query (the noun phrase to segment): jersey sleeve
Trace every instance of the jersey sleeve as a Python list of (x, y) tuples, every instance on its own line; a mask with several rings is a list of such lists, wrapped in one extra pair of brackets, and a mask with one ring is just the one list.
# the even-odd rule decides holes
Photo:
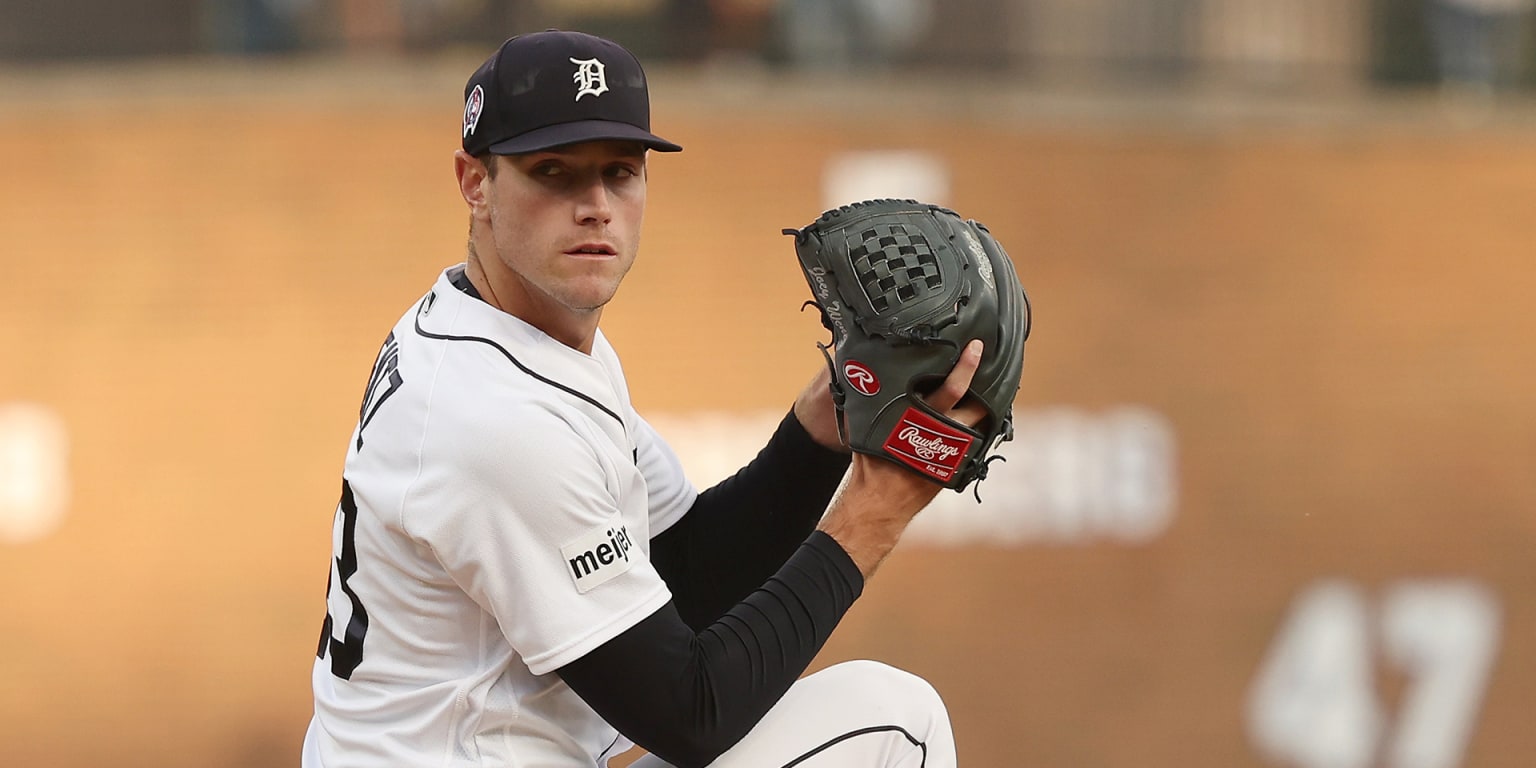
[(671, 594), (648, 560), (644, 517), (625, 516), (624, 509), (644, 509), (644, 486), (603, 443), (607, 438), (579, 419), (570, 420), (539, 404), (502, 408), (483, 403), (472, 409), (445, 404), (424, 437), (421, 472), (401, 510), (401, 526), (432, 553), (460, 588), (496, 619), (509, 643), (534, 674), (545, 674), (594, 649), (664, 605)]
[(636, 448), (636, 463), (647, 482), (650, 526), (650, 532), (653, 537), (673, 526), (693, 505), (699, 494), (697, 489), (688, 479), (677, 455), (652, 426), (636, 413), (631, 412)]

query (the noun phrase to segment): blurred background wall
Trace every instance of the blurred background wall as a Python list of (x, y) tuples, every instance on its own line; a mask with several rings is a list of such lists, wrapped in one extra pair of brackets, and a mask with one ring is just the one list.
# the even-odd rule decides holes
[(677, 447), (697, 484), (709, 484), (752, 455), (819, 361), (820, 325), (797, 310), (806, 292), (781, 229), (862, 196), (923, 196), (987, 223), (1014, 256), (1037, 312), (1009, 456), (974, 498), (948, 493), (924, 513), (816, 663), (877, 657), (924, 674), (948, 697), (966, 766), (1426, 768), (1531, 766), (1536, 750), (1536, 472), (1536, 264), (1536, 111), (1530, 2), (1515, 0), (550, 0), (4, 0), (0, 23), (0, 765), (276, 768), (293, 765), (310, 711), (308, 674), (320, 625), (339, 468), (369, 367), (386, 328), (462, 250), (466, 219), (451, 178), (464, 77), (507, 35), (555, 25), (611, 35), (639, 53), (651, 71), (656, 129), (688, 150), (654, 160), (643, 256), (603, 322), (626, 362), (636, 403)]

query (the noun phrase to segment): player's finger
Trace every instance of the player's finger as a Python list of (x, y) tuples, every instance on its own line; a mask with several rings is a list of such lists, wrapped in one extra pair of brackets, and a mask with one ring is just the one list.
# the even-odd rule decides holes
[(978, 399), (973, 397), (964, 399), (956, 408), (951, 409), (948, 414), (951, 419), (968, 426), (975, 427), (979, 424), (988, 416), (988, 412), (984, 404)]
[(970, 341), (962, 351), (957, 362), (938, 389), (927, 398), (932, 406), (941, 412), (947, 412), (955, 408), (965, 396), (982, 357), (983, 344), (979, 339)]

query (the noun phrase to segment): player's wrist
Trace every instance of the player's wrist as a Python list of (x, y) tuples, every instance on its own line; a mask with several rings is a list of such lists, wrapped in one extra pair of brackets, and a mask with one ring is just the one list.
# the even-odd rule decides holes
[(940, 486), (882, 460), (856, 453), (848, 480), (817, 528), (838, 542), (859, 567), (865, 578), (869, 578), (892, 550), (911, 521), (936, 496)]
[(883, 531), (842, 518), (829, 515), (817, 529), (837, 543), (856, 566), (864, 580), (869, 580), (892, 550), (900, 535), (900, 529)]

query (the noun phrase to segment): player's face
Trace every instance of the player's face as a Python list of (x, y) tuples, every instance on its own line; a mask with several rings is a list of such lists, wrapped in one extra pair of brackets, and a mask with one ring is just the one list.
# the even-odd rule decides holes
[(505, 291), (513, 295), (500, 297), (516, 304), (517, 314), (533, 314), (535, 321), (548, 314), (591, 314), (611, 300), (636, 257), (646, 197), (645, 149), (635, 142), (599, 141), (564, 146), (545, 151), (501, 158), (497, 176), (491, 180), (487, 202), (496, 259), (509, 270), (503, 285), (496, 286), (498, 295)]

